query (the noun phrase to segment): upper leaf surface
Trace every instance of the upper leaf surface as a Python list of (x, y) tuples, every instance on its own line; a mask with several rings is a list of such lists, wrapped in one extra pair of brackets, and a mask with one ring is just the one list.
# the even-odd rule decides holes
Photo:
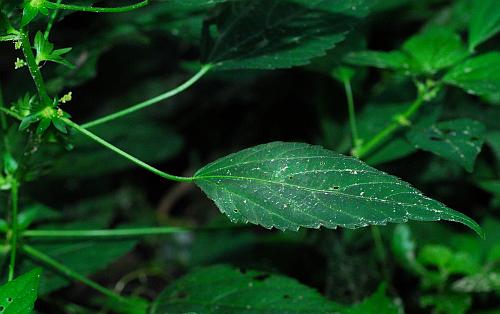
[(349, 0), (345, 1), (335, 0), (257, 0), (231, 2), (216, 18), (205, 25), (204, 30), (204, 39), (205, 45), (203, 62), (212, 64), (221, 69), (263, 69), (286, 68), (294, 66), (307, 64), (312, 58), (320, 56), (337, 43), (343, 40), (345, 36), (357, 19), (365, 14), (372, 0)]
[(2, 309), (0, 312), (3, 314), (28, 314), (32, 313), (35, 301), (37, 300), (38, 287), (41, 271), (40, 269), (35, 269), (0, 287), (0, 306)]
[(477, 94), (483, 96), (498, 94), (500, 94), (500, 52), (490, 52), (467, 60), (451, 69), (445, 76), (443, 80), (447, 83), (453, 85), (460, 87), (470, 94)]
[(470, 218), (445, 206), (441, 203), (426, 197), (408, 184), (395, 177), (375, 169), (355, 158), (344, 156), (317, 146), (300, 143), (273, 142), (247, 149), (222, 158), (200, 169), (194, 176), (194, 181), (217, 205), (233, 221), (251, 222), (268, 228), (275, 227), (282, 230), (290, 229), (296, 230), (300, 227), (318, 228), (322, 226), (329, 228), (344, 227), (353, 228), (390, 222), (404, 222), (408, 220), (433, 221), (443, 219), (463, 223), (482, 235), (481, 228)]
[(394, 301), (389, 298), (386, 294), (386, 284), (381, 284), (375, 293), (370, 296), (346, 311), (347, 314), (363, 314), (367, 313), (390, 314), (396, 314), (401, 313), (400, 308), (396, 305)]
[(490, 38), (500, 31), (500, 8), (498, 0), (481, 0), (479, 1), (473, 1), (472, 12), (469, 27), (469, 50), (473, 51), (479, 44)]
[(336, 313), (340, 306), (326, 299), (316, 291), (292, 279), (283, 276), (273, 275), (257, 271), (248, 271), (242, 272), (229, 266), (219, 265), (201, 269), (189, 274), (173, 283), (162, 292), (152, 306), (151, 314), (170, 313), (263, 313), (269, 314), (277, 313)]
[(485, 126), (477, 121), (466, 119), (459, 119), (457, 120), (447, 121), (438, 123), (427, 128), (414, 129), (408, 134), (408, 138), (416, 147), (433, 153), (444, 158), (457, 162), (468, 171), (472, 172), (475, 160), (481, 149), (484, 139)]

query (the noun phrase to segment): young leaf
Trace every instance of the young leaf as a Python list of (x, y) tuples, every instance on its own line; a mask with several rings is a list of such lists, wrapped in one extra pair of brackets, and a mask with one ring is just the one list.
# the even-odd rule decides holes
[(468, 119), (457, 119), (438, 123), (427, 128), (416, 128), (408, 133), (408, 139), (416, 147), (433, 153), (439, 156), (458, 163), (468, 171), (472, 172), (475, 160), (481, 149), (484, 140), (485, 126), (480, 122)]
[(41, 32), (37, 32), (35, 36), (35, 42), (34, 46), (37, 53), (36, 56), (36, 63), (39, 64), (44, 61), (49, 61), (57, 63), (62, 64), (70, 68), (75, 67), (71, 63), (63, 58), (62, 55), (67, 53), (71, 51), (71, 48), (66, 48), (58, 49), (54, 50), (54, 45), (45, 38)]
[(41, 273), (41, 269), (37, 268), (29, 272), (2, 286), (0, 286), (0, 309), (2, 314), (31, 314), (37, 297), (39, 280)]
[(204, 39), (205, 45), (203, 62), (212, 64), (219, 69), (264, 69), (287, 68), (309, 63), (312, 58), (324, 55), (326, 51), (342, 40), (352, 27), (353, 23), (366, 13), (372, 2), (371, 0), (349, 0), (343, 1), (329, 0), (257, 0), (255, 1), (237, 1), (229, 4), (214, 21), (215, 25), (209, 24), (204, 25)]
[(243, 271), (224, 265), (218, 265), (197, 270), (176, 281), (164, 290), (152, 304), (151, 314), (176, 313), (264, 313), (268, 314), (291, 313), (336, 313), (342, 307), (326, 299), (316, 291), (302, 284), (291, 278), (251, 270)]
[(447, 29), (439, 28), (432, 28), (413, 36), (404, 43), (400, 50), (386, 52), (380, 51), (361, 51), (351, 53), (344, 58), (344, 61), (351, 64), (363, 66), (371, 66), (379, 68), (398, 70), (408, 74), (434, 74), (439, 70), (453, 65), (467, 57), (468, 53), (463, 45), (459, 35)]
[(451, 66), (457, 63), (467, 57), (468, 53), (463, 44), (459, 35), (445, 28), (433, 28), (412, 37), (403, 44), (402, 49), (415, 60), (417, 73), (421, 73), (432, 74), (443, 68)]
[(48, 15), (48, 10), (44, 5), (44, 1), (42, 0), (25, 0), (23, 4), (23, 14), (21, 22), (21, 26), (25, 26), (29, 24), (38, 14), (39, 12), (45, 15)]
[(329, 228), (343, 227), (354, 228), (372, 225), (383, 225), (389, 222), (404, 222), (408, 220), (433, 221), (443, 219), (463, 223), (482, 235), (481, 228), (470, 218), (445, 206), (439, 202), (426, 197), (408, 184), (395, 177), (372, 168), (356, 158), (344, 156), (317, 146), (300, 143), (273, 142), (247, 149), (222, 158), (200, 169), (194, 176), (194, 181), (217, 205), (232, 221), (250, 222), (269, 228), (275, 227), (282, 230), (290, 229), (296, 230), (300, 227), (318, 228), (322, 226)]
[(490, 52), (467, 60), (451, 69), (444, 77), (443, 79), (446, 83), (460, 87), (470, 94), (475, 94), (485, 96), (499, 93), (500, 89), (500, 52)]
[(350, 308), (345, 311), (346, 314), (364, 314), (368, 313), (389, 314), (397, 314), (401, 313), (400, 307), (395, 304), (386, 294), (386, 284), (381, 284), (375, 293), (362, 301), (361, 303), (357, 304)]
[(472, 12), (469, 25), (469, 50), (472, 51), (480, 44), (493, 36), (500, 31), (500, 12), (498, 0), (482, 0), (480, 1), (473, 1)]

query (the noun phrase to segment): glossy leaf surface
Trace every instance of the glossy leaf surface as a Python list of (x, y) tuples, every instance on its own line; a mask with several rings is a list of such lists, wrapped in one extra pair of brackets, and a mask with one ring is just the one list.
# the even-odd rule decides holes
[(296, 230), (300, 227), (318, 228), (322, 226), (329, 228), (343, 227), (354, 228), (372, 225), (381, 225), (391, 222), (404, 222), (409, 220), (434, 221), (442, 219), (463, 223), (481, 234), (481, 228), (470, 218), (445, 206), (444, 204), (426, 197), (410, 185), (395, 177), (374, 169), (358, 159), (341, 155), (318, 146), (299, 143), (274, 142), (246, 149), (222, 158), (200, 169), (194, 176), (195, 183), (201, 188), (232, 221), (249, 222), (269, 228), (288, 229)]
[(41, 273), (41, 269), (35, 269), (20, 276), (12, 281), (0, 286), (0, 306), (2, 314), (28, 314), (32, 313), (35, 301), (36, 301), (38, 292), (38, 285)]

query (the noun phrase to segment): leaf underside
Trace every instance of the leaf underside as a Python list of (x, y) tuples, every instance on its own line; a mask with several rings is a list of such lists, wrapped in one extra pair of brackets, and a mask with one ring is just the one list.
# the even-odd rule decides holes
[(343, 227), (356, 228), (371, 225), (384, 225), (389, 222), (400, 223), (410, 220), (427, 221), (447, 220), (463, 223), (482, 236), (482, 231), (478, 224), (468, 217), (447, 207), (443, 204), (427, 197), (407, 183), (395, 177), (373, 168), (358, 159), (338, 154), (320, 147), (302, 143), (272, 142), (243, 150), (220, 159), (200, 169), (194, 176), (194, 181), (233, 222), (249, 222), (271, 228), (298, 230), (299, 227), (318, 228), (322, 226), (329, 228)]
[(309, 63), (311, 59), (325, 54), (326, 50), (333, 48), (335, 44), (343, 40), (354, 24), (361, 16), (365, 15), (371, 0), (350, 0), (346, 1), (332, 0), (258, 0), (254, 1), (240, 1), (232, 2), (212, 21), (207, 22), (204, 27), (204, 37), (203, 62), (212, 64), (219, 69), (264, 69), (287, 68)]

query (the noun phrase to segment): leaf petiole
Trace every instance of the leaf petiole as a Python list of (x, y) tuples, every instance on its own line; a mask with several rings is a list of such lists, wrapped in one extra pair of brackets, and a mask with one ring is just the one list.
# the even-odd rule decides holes
[(155, 235), (161, 235), (191, 231), (193, 229), (178, 227), (151, 227), (147, 228), (121, 229), (84, 230), (27, 230), (22, 233), (22, 237), (39, 238), (92, 238), (135, 237)]
[(64, 117), (58, 119), (69, 126), (73, 128), (77, 131), (88, 137), (107, 148), (145, 169), (159, 176), (169, 180), (180, 182), (192, 182), (194, 178), (190, 177), (182, 177), (169, 174), (162, 171), (154, 167), (131, 155), (120, 149), (96, 135), (83, 127)]

